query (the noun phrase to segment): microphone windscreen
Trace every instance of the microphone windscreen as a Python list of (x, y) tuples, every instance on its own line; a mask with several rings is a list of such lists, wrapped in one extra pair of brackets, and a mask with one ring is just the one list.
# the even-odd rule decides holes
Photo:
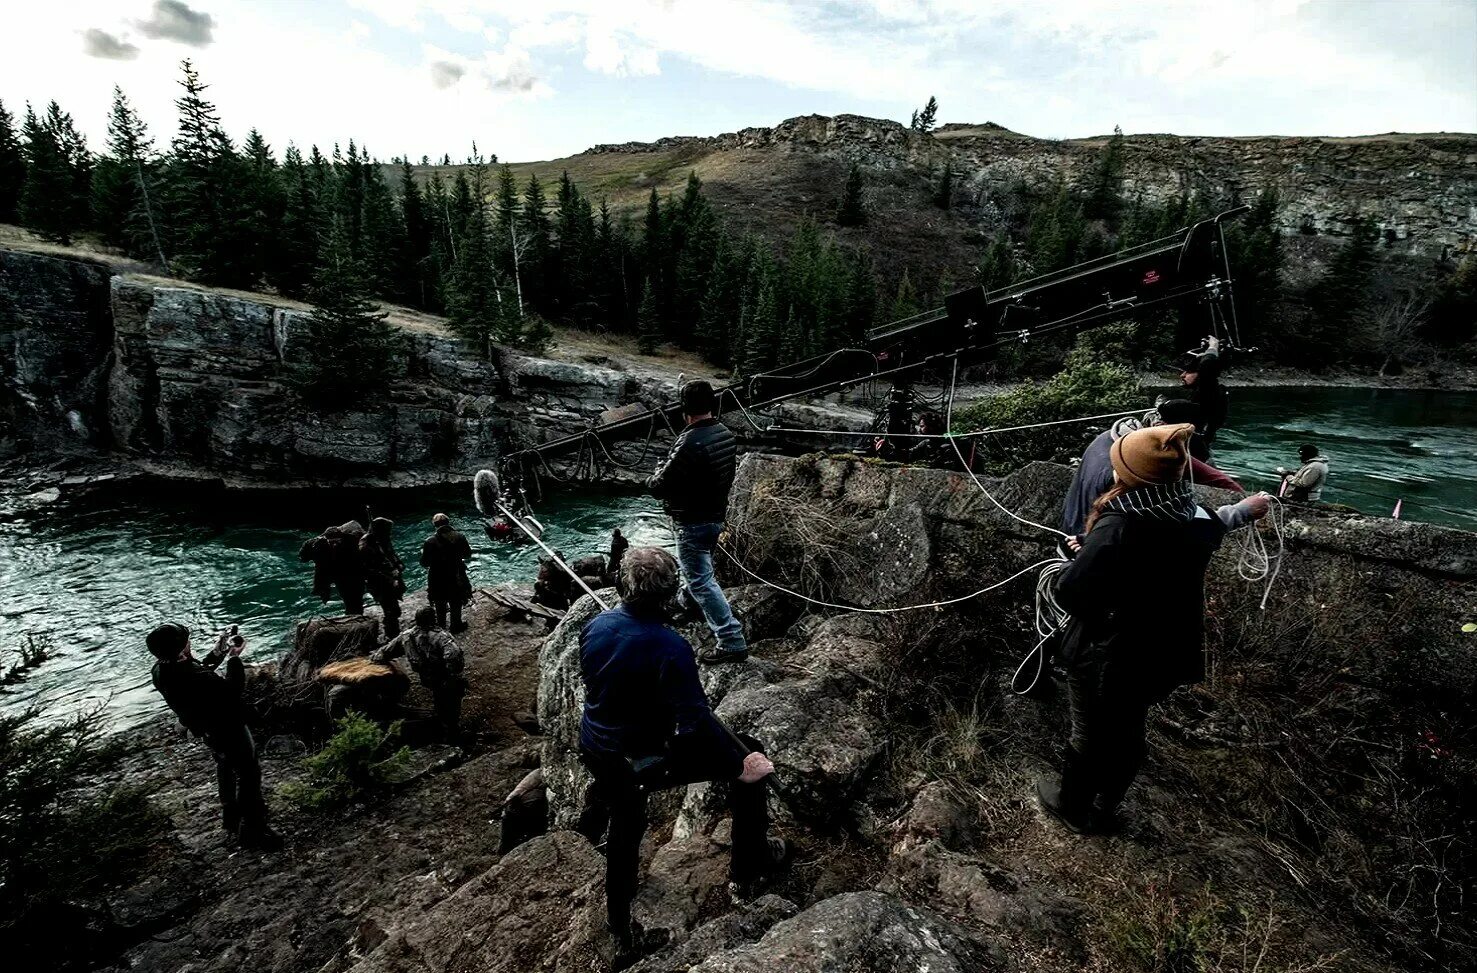
[(500, 486), (496, 474), (490, 470), (484, 469), (478, 471), (474, 478), (474, 499), (477, 509), (485, 516), (491, 516), (496, 512), (500, 496)]

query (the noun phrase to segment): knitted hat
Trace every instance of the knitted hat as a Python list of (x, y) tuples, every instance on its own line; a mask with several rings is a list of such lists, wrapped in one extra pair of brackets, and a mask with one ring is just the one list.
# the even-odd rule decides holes
[(174, 623), (167, 623), (152, 630), (146, 638), (146, 644), (150, 652), (157, 658), (167, 661), (176, 660), (189, 642), (189, 630), (186, 626)]
[(1141, 429), (1113, 442), (1110, 451), (1111, 463), (1121, 482), (1129, 487), (1176, 482), (1183, 478), (1189, 459), (1188, 441), (1195, 427), (1187, 424), (1157, 426)]

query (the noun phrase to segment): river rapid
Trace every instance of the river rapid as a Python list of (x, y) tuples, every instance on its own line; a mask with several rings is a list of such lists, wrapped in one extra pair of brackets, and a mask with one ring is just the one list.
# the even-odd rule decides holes
[[(0, 525), (0, 666), (15, 662), (17, 645), (28, 635), (48, 643), (54, 656), (0, 695), (0, 712), (38, 704), (55, 714), (103, 704), (119, 726), (136, 722), (164, 709), (147, 680), (151, 663), (142, 638), (151, 627), (166, 620), (185, 622), (207, 642), (207, 633), (237, 622), (250, 641), (249, 660), (275, 660), (289, 647), (295, 622), (318, 614), (337, 614), (338, 602), (324, 606), (310, 594), (312, 568), (296, 559), (302, 540), (361, 512), (332, 499), (284, 495), (269, 502), (223, 497), (201, 504), (166, 503), (60, 504)], [(1296, 467), (1298, 444), (1312, 441), (1330, 458), (1331, 474), (1323, 499), (1387, 517), (1401, 500), (1403, 518), (1477, 529), (1477, 393), (1335, 388), (1233, 388), (1229, 423), (1217, 443), (1215, 461), (1251, 488), (1277, 489), (1276, 465)], [(471, 568), (474, 584), (530, 583), (536, 571), (537, 548), (493, 544), (485, 539), (468, 496), (460, 492), (434, 497), (418, 493), (378, 501), (375, 512), (396, 520), (396, 546), (406, 562), (410, 590), (424, 586), (424, 571), (415, 563), (433, 513), (445, 509), (468, 535), (477, 554)], [(604, 552), (611, 528), (621, 527), (634, 544), (666, 543), (670, 536), (652, 498), (583, 489), (549, 497), (537, 510), (551, 543), (571, 557)]]

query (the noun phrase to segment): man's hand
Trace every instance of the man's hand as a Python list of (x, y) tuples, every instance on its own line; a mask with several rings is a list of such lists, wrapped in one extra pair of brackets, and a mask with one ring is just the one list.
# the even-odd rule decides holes
[(1080, 553), (1082, 546), (1082, 539), (1078, 536), (1071, 536), (1066, 538), (1065, 542), (1067, 547), (1074, 553)]
[(1254, 519), (1259, 520), (1266, 516), (1269, 511), (1271, 503), (1269, 495), (1264, 492), (1259, 492), (1246, 498), (1246, 503), (1252, 514)]
[(773, 773), (774, 767), (772, 763), (763, 753), (753, 752), (746, 756), (743, 763), (743, 771), (739, 777), (740, 782), (751, 784), (759, 781)]

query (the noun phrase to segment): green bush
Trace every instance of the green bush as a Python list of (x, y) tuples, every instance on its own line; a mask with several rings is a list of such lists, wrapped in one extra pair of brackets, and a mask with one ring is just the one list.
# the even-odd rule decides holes
[(308, 780), (284, 785), (279, 789), (284, 797), (306, 809), (317, 810), (340, 806), (366, 794), (385, 788), (409, 759), (409, 749), (404, 746), (395, 747), (403, 724), (398, 720), (387, 729), (355, 711), (351, 711), (336, 723), (338, 730), (323, 749), (302, 761)]
[(13, 969), (65, 968), (85, 960), (99, 932), (103, 893), (138, 874), (153, 843), (167, 827), (167, 817), (155, 807), (146, 788), (120, 784), (98, 785), (87, 778), (111, 767), (127, 749), (118, 736), (105, 736), (101, 714), (94, 712), (57, 722), (43, 721), (37, 709), (0, 717), (0, 936)]
[[(1134, 374), (1121, 365), (1095, 360), (1092, 350), (1079, 346), (1068, 357), (1066, 367), (1044, 383), (1028, 382), (953, 413), (953, 431), (960, 433), (978, 429), (1006, 427), (1063, 420), (1147, 406)], [(978, 438), (976, 467), (997, 474), (1007, 473), (1034, 460), (1066, 461), (1082, 452), (1089, 423), (1072, 423)]]

